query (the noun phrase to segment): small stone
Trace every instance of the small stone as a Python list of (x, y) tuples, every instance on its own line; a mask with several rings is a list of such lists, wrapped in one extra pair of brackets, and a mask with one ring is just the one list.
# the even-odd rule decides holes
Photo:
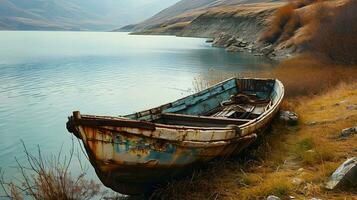
[(264, 56), (264, 54), (259, 53), (255, 53), (254, 56)]
[(231, 37), (231, 38), (227, 40), (225, 46), (223, 47), (228, 47), (236, 43), (237, 41), (236, 37), (234, 36)]
[(329, 189), (330, 190), (339, 189), (343, 189), (356, 188), (357, 190), (357, 157), (352, 157), (344, 162), (331, 176), (328, 182), (326, 183), (325, 188)]
[(357, 105), (352, 104), (354, 105), (349, 105), (345, 108), (348, 110), (357, 110)]
[(231, 52), (241, 52), (242, 50), (242, 49), (234, 45), (229, 46), (227, 49), (226, 47), (226, 51)]
[(242, 41), (238, 43), (237, 42), (237, 46), (242, 47), (247, 47), (248, 43), (249, 42)]
[(304, 181), (303, 179), (297, 178), (293, 178), (291, 182), (292, 184), (297, 186), (301, 185)]
[(271, 195), (267, 197), (267, 200), (280, 200), (280, 198), (276, 196), (272, 195)]
[(355, 127), (347, 128), (342, 130), (340, 136), (341, 137), (348, 137), (354, 134), (357, 134), (357, 126)]
[(322, 200), (318, 198), (313, 197), (315, 198), (311, 198), (310, 200)]
[(261, 53), (265, 55), (267, 55), (271, 54), (274, 50), (274, 49), (272, 45), (268, 45), (270, 46), (267, 46), (261, 49)]
[(296, 171), (299, 173), (301, 173), (305, 171), (305, 169), (304, 168), (300, 168)]
[(297, 198), (293, 196), (289, 196), (290, 199), (295, 199)]
[(223, 32), (219, 36), (215, 38), (212, 44), (213, 47), (227, 47), (234, 43), (235, 41), (236, 43), (236, 40), (234, 36)]
[(253, 50), (253, 44), (250, 44), (245, 47), (244, 48), (251, 51)]
[(307, 125), (312, 126), (316, 125), (318, 123), (315, 121), (311, 121), (313, 122), (308, 122)]
[(285, 122), (290, 125), (297, 125), (298, 123), (298, 115), (296, 113), (289, 111), (281, 111), (280, 114), (279, 119)]

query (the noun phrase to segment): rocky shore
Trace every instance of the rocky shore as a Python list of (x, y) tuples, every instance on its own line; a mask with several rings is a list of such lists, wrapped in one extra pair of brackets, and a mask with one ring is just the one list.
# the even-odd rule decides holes
[(276, 2), (274, 3), (260, 3), (239, 5), (223, 6), (215, 7), (197, 11), (187, 14), (177, 16), (160, 23), (143, 28), (135, 28), (133, 34), (156, 35), (174, 35), (182, 37), (192, 37), (211, 38), (206, 41), (212, 43), (212, 47), (224, 48), (229, 52), (244, 52), (251, 53), (256, 56), (266, 56), (278, 60), (290, 57), (293, 52), (292, 49), (279, 49), (272, 45), (265, 44), (259, 41), (261, 35), (271, 24), (273, 13), (284, 4), (280, 2)]
[(277, 50), (273, 45), (265, 44), (261, 43), (257, 41), (248, 41), (238, 36), (229, 34), (223, 32), (217, 36), (217, 37), (213, 39), (209, 39), (205, 42), (210, 43), (212, 43), (213, 48), (214, 47), (225, 48), (227, 52), (247, 52), (252, 54), (256, 56), (265, 56), (274, 59), (281, 59), (290, 57), (293, 52), (292, 51), (288, 49), (282, 50)]

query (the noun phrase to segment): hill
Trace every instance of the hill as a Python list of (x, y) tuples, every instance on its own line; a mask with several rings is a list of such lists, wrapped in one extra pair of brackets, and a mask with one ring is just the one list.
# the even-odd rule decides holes
[(172, 6), (165, 9), (158, 13), (152, 17), (140, 23), (123, 27), (117, 30), (128, 30), (136, 32), (144, 32), (149, 31), (153, 29), (161, 27), (163, 25), (171, 25), (175, 23), (184, 23), (186, 24), (196, 18), (200, 15), (206, 12), (210, 9), (215, 8), (222, 7), (226, 6), (233, 7), (245, 4), (257, 3), (268, 2), (276, 2), (279, 0), (194, 0), (196, 1), (188, 0), (182, 0)]
[(103, 0), (101, 1), (91, 0), (32, 0), (0, 0), (0, 30), (86, 30), (110, 30), (119, 25), (123, 25), (138, 22), (153, 15), (160, 10), (177, 2), (177, 0), (169, 0), (164, 2), (157, 0), (138, 0), (134, 2), (129, 0), (118, 1), (114, 0)]

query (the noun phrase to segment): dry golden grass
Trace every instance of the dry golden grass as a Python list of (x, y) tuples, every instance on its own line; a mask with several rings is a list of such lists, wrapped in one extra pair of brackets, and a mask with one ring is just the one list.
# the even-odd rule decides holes
[[(263, 199), (272, 194), (287, 200), (289, 196), (293, 196), (297, 199), (308, 199), (312, 197), (317, 197), (323, 199), (357, 199), (357, 194), (352, 192), (328, 191), (323, 188), (323, 184), (337, 167), (348, 157), (357, 156), (357, 136), (353, 136), (343, 141), (338, 136), (342, 129), (356, 125), (357, 117), (357, 110), (346, 110), (347, 105), (357, 104), (357, 85), (356, 81), (342, 82), (337, 80), (336, 85), (331, 84), (329, 89), (323, 84), (319, 94), (289, 98), (284, 103), (284, 109), (291, 109), (299, 114), (300, 118), (299, 125), (294, 127), (289, 127), (278, 122), (274, 122), (268, 134), (242, 154), (240, 158), (209, 163), (207, 168), (196, 172), (192, 177), (174, 182), (158, 190), (153, 197), (161, 199)], [(208, 75), (212, 78), (204, 83), (202, 76), (197, 82), (196, 88), (203, 88), (210, 84), (230, 76), (228, 74), (211, 71)], [(335, 74), (340, 79), (346, 75), (341, 68), (342, 76), (334, 71), (328, 73)], [(302, 84), (308, 87), (311, 82), (304, 83), (306, 78), (300, 77)], [(302, 179), (302, 183), (298, 184), (293, 183), (294, 178)]]
[(301, 96), (306, 96), (320, 94), (334, 87), (340, 83), (343, 82), (349, 83), (357, 80), (357, 66), (350, 66), (331, 64), (314, 55), (299, 55), (281, 62), (277, 67), (272, 70), (270, 69), (266, 71), (255, 72), (235, 73), (218, 72), (213, 70), (208, 71), (208, 73), (196, 78), (193, 84), (196, 91), (198, 91), (208, 87), (213, 84), (231, 77), (249, 77), (272, 78), (276, 78), (282, 81), (286, 90), (286, 98), (293, 98)]
[(294, 97), (304, 95), (318, 94), (327, 90), (337, 85), (341, 82), (351, 82), (357, 79), (357, 66), (344, 66), (332, 64), (322, 60), (318, 57), (309, 55), (301, 55), (284, 61), (280, 63), (278, 67), (271, 72), (268, 73), (268, 77), (272, 77), (280, 79), (283, 82), (287, 92), (287, 97)]
[[(271, 133), (262, 139), (237, 159), (210, 163), (208, 168), (198, 171), (190, 178), (171, 183), (166, 187), (159, 189), (154, 197), (162, 199), (263, 199), (273, 194), (286, 199), (291, 195), (299, 199), (305, 199), (311, 197), (318, 197), (324, 199), (357, 199), (357, 194), (346, 192), (330, 192), (323, 189), (322, 185), (336, 168), (348, 157), (357, 156), (357, 135), (345, 140), (337, 139), (341, 129), (356, 125), (357, 115), (357, 110), (347, 111), (346, 106), (350, 104), (357, 104), (357, 83), (347, 84), (343, 83), (323, 95), (321, 95), (291, 99), (285, 105), (294, 105), (294, 109), (300, 116), (299, 126), (289, 127), (274, 121)], [(302, 183), (298, 186), (291, 183), (294, 178), (302, 179)]]

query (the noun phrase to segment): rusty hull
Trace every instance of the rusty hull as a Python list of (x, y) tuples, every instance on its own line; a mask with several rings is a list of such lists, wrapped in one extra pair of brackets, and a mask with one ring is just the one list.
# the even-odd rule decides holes
[(238, 153), (256, 139), (258, 134), (269, 124), (278, 110), (284, 95), (284, 89), (279, 80), (275, 85), (271, 95), (275, 98), (273, 102), (266, 110), (263, 114), (256, 118), (239, 125), (220, 127), (201, 127), (181, 126), (155, 123), (151, 122), (120, 117), (110, 117), (87, 115), (82, 115), (78, 112), (74, 112), (67, 123), (67, 129), (82, 140), (90, 160), (103, 184), (122, 194), (134, 195), (149, 192), (154, 184), (163, 182), (191, 167), (196, 164), (203, 163), (218, 157), (223, 157)]

